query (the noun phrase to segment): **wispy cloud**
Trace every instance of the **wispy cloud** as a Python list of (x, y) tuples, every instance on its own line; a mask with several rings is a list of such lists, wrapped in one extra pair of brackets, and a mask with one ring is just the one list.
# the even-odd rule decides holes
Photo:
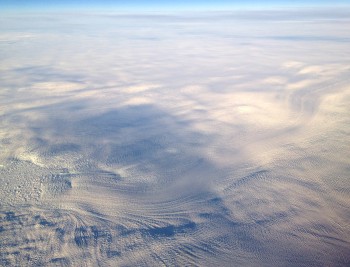
[[(4, 237), (1, 241), (3, 262), (19, 266), (26, 257), (9, 257), (14, 250), (22, 250), (29, 231), (35, 247), (25, 252), (40, 264), (59, 263), (63, 265), (82, 262), (93, 265), (98, 262), (114, 265), (233, 265), (280, 265), (297, 264), (332, 265), (349, 261), (348, 197), (349, 119), (349, 72), (348, 43), (340, 40), (350, 38), (348, 21), (328, 13), (305, 11), (299, 16), (293, 11), (282, 11), (289, 16), (265, 11), (248, 11), (237, 16), (233, 13), (215, 13), (190, 16), (83, 15), (78, 18), (62, 14), (52, 18), (25, 16), (16, 21), (9, 15), (0, 19), (12, 26), (0, 34), (1, 75), (0, 86), (0, 174), (1, 230)], [(285, 36), (306, 36), (296, 41)], [(321, 42), (317, 36), (326, 36)]]

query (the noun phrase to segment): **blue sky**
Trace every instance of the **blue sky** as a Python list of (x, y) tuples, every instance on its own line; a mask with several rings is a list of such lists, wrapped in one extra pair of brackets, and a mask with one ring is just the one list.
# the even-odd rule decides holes
[(248, 7), (256, 8), (263, 7), (279, 7), (322, 6), (329, 6), (350, 5), (350, 0), (337, 0), (333, 1), (321, 0), (296, 0), (292, 1), (280, 0), (215, 0), (151, 0), (82, 0), (0, 0), (0, 9), (56, 9), (85, 8), (92, 9), (96, 8), (133, 9), (195, 9), (220, 9)]

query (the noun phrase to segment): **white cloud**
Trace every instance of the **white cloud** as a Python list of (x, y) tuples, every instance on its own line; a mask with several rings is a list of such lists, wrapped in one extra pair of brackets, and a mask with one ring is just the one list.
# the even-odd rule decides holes
[[(342, 41), (339, 33), (348, 34), (349, 21), (312, 20), (301, 23), (290, 14), (290, 20), (268, 19), (266, 12), (257, 18), (215, 14), (193, 18), (166, 16), (79, 16), (79, 21), (67, 15), (45, 22), (32, 17), (10, 22), (14, 25), (0, 36), (0, 50), (5, 59), (1, 64), (0, 135), (1, 164), (0, 173), (0, 199), (5, 211), (13, 209), (24, 218), (21, 227), (6, 228), (4, 241), (14, 235), (24, 240), (29, 232), (40, 252), (37, 256), (47, 263), (55, 257), (56, 261), (91, 264), (101, 262), (111, 265), (159, 265), (158, 259), (164, 259), (164, 265), (277, 265), (288, 265), (292, 256), (297, 265), (312, 262), (317, 265), (332, 264), (334, 259), (348, 259), (344, 239), (350, 236), (347, 226), (349, 199), (348, 163), (349, 155), (349, 78), (348, 43)], [(16, 249), (8, 245), (6, 254)], [(310, 36), (303, 39), (285, 36)], [(325, 235), (332, 237), (333, 246)], [(58, 228), (66, 231), (62, 237)]]

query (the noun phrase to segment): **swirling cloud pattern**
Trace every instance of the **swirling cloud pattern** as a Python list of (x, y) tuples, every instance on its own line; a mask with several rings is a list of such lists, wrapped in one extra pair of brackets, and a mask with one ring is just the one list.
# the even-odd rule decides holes
[(161, 266), (348, 266), (350, 262), (350, 166), (350, 84), (349, 18), (342, 16), (306, 11), (301, 13), (290, 11), (267, 11), (162, 15), (121, 15), (89, 14), (74, 16), (61, 14), (17, 17), (13, 14), (0, 18), (0, 152), (0, 233), (0, 264), (10, 266)]

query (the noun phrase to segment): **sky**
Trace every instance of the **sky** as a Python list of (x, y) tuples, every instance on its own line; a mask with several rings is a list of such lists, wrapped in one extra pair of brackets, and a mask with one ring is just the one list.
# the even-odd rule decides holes
[(132, 0), (128, 1), (124, 0), (104, 0), (100, 1), (92, 0), (77, 0), (73, 1), (63, 0), (32, 0), (28, 1), (24, 0), (0, 0), (0, 6), (2, 10), (24, 10), (43, 9), (52, 10), (66, 9), (70, 10), (75, 9), (95, 9), (138, 10), (138, 9), (145, 10), (161, 10), (168, 9), (172, 10), (181, 9), (200, 9), (198, 10), (207, 9), (217, 9), (219, 10), (224, 9), (249, 8), (264, 8), (287, 7), (299, 7), (328, 6), (335, 7), (340, 6), (349, 5), (349, 1), (345, 0), (328, 1), (326, 0), (297, 0), (293, 1), (279, 0), (268, 0), (264, 1), (258, 0), (250, 0), (246, 1), (238, 0), (220, 0), (216, 1), (210, 0), (192, 0), (188, 1), (184, 0), (173, 1), (167, 0)]

